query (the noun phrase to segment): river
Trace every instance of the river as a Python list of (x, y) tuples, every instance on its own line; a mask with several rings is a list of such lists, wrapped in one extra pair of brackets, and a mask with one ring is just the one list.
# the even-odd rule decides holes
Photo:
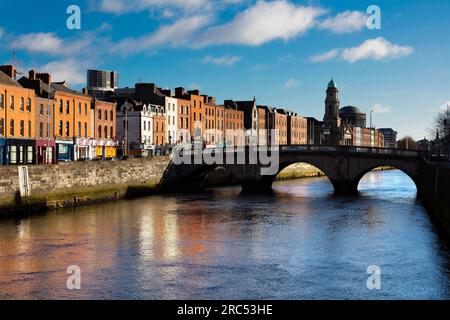
[[(312, 178), (275, 183), (273, 195), (242, 195), (238, 187), (212, 189), (197, 195), (159, 196), (54, 211), (25, 218), (0, 220), (0, 299), (306, 299), (450, 299), (450, 252), (417, 197), (414, 183), (403, 173), (395, 171), (370, 172), (361, 180), (358, 197), (335, 197), (328, 178)], [(67, 290), (68, 266), (80, 267), (81, 290)], [(380, 289), (368, 289), (368, 266), (377, 266), (380, 271), (379, 281)]]

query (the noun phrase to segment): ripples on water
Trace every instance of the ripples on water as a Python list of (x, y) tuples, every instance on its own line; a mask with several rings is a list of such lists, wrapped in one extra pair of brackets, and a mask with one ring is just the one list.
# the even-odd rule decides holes
[[(241, 195), (239, 188), (214, 189), (200, 195), (162, 196), (62, 210), (15, 221), (0, 221), (0, 298), (42, 298), (202, 299), (450, 299), (450, 256), (448, 248), (439, 238), (426, 212), (416, 197), (416, 190), (412, 181), (399, 171), (371, 172), (361, 180), (359, 197), (335, 197), (330, 183), (326, 177), (276, 183), (274, 195), (264, 196)], [(71, 265), (79, 265), (82, 273), (82, 290), (74, 292), (66, 289), (66, 268)], [(368, 275), (366, 271), (371, 264), (381, 267), (381, 290), (368, 290), (366, 284)]]

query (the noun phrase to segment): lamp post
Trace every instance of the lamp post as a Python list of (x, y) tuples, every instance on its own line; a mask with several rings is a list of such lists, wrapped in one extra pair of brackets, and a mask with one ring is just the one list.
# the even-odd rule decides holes
[(370, 113), (370, 128), (372, 129), (373, 126), (372, 125), (373, 114), (373, 110), (371, 110)]

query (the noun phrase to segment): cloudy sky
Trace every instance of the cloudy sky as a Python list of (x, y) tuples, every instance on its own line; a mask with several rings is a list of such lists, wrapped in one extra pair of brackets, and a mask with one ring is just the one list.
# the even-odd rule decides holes
[[(448, 40), (450, 1), (413, 0), (379, 1), (375, 3), (381, 8), (381, 30), (371, 30), (366, 27), (367, 8), (375, 2), (362, 0), (318, 1), (191, 0), (128, 0), (42, 1), (22, 0), (18, 11), (18, 1), (1, 1), (0, 12), (14, 12), (0, 21), (0, 63), (11, 63), (16, 51), (16, 64), (25, 72), (30, 68), (53, 73), (54, 80), (67, 80), (72, 87), (79, 89), (85, 85), (86, 68), (110, 69), (120, 71), (120, 86), (133, 86), (136, 81), (154, 82), (163, 87), (183, 86), (189, 89), (198, 88), (203, 92), (219, 99), (251, 99), (256, 95), (258, 103), (292, 109), (303, 115), (322, 118), (324, 110), (324, 89), (332, 76), (340, 88), (342, 106), (355, 105), (367, 112), (374, 111), (374, 124), (378, 127), (392, 127), (398, 130), (401, 136), (410, 135), (419, 139), (425, 135), (434, 115), (450, 101), (450, 44)], [(81, 30), (69, 30), (66, 25), (67, 7), (76, 3), (81, 9)]]

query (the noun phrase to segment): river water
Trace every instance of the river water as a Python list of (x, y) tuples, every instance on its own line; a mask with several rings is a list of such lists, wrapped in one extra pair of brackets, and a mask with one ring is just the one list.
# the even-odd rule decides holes
[[(92, 299), (337, 299), (450, 299), (450, 250), (437, 232), (428, 215), (416, 197), (416, 189), (412, 181), (399, 170), (368, 173), (359, 184), (360, 195), (356, 197), (335, 197), (328, 178), (315, 178), (275, 183), (273, 195), (241, 195), (238, 187), (215, 189), (196, 195), (160, 196), (61, 210), (22, 219), (0, 221), (0, 299)], [(81, 290), (67, 290), (68, 266), (79, 266), (81, 273)], [(379, 266), (379, 289), (370, 290), (367, 285), (369, 266)]]

